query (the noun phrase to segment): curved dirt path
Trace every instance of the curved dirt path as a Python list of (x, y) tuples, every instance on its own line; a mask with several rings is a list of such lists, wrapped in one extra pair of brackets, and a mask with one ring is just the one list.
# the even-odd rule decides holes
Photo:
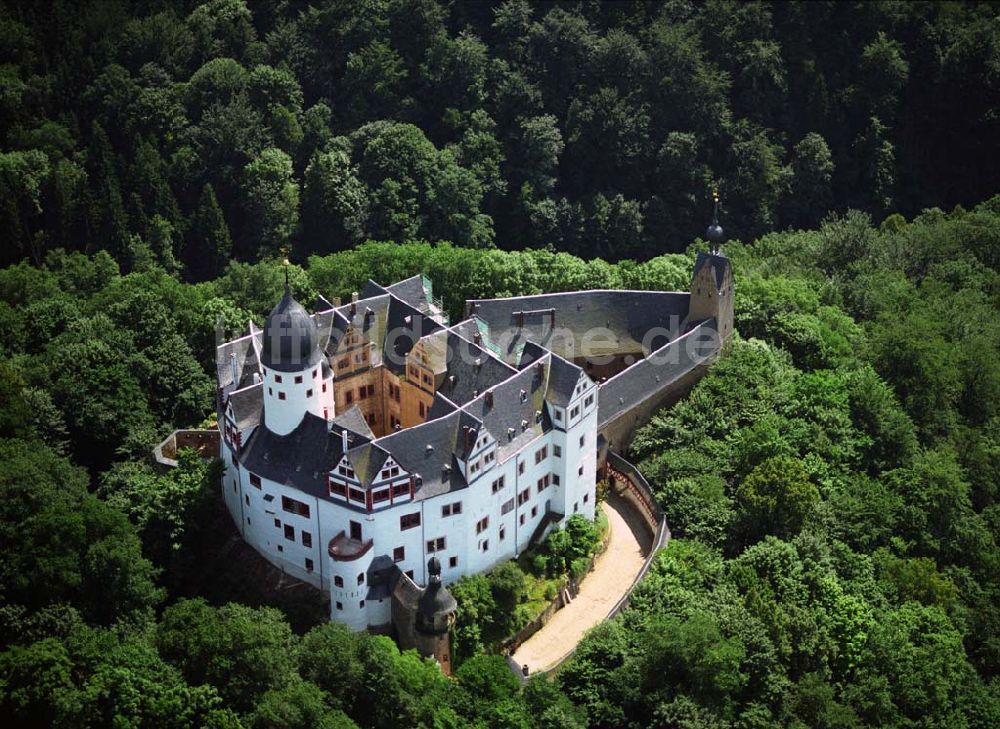
[(516, 666), (528, 665), (531, 674), (549, 669), (557, 664), (572, 652), (588, 630), (605, 619), (615, 604), (627, 591), (642, 568), (651, 541), (639, 518), (622, 498), (611, 494), (602, 506), (608, 517), (610, 533), (607, 549), (597, 558), (593, 570), (584, 578), (578, 595), (566, 606), (556, 612), (548, 623), (521, 645), (511, 657)]

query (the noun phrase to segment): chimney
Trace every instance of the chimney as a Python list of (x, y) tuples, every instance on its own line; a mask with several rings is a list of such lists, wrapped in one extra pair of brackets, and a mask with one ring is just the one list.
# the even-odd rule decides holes
[(349, 318), (353, 318), (356, 314), (357, 309), (356, 296), (357, 295), (353, 295), (356, 297), (352, 300), (349, 311)]
[(517, 324), (519, 329), (523, 328), (525, 323), (525, 315), (523, 311), (516, 312)]
[(479, 345), (481, 346), (482, 342), (482, 337), (481, 333), (479, 331), (475, 332), (473, 336), (473, 340), (474, 344)]
[(238, 376), (237, 357), (236, 353), (232, 351), (231, 356), (231, 362), (233, 385), (233, 389), (237, 389), (239, 380)]
[(342, 451), (345, 453), (348, 451), (348, 435), (346, 429), (342, 429), (341, 432)]
[(469, 426), (464, 426), (465, 444), (465, 449), (466, 455), (470, 454), (472, 450), (475, 435), (475, 431)]
[(487, 407), (492, 408), (494, 403), (493, 393), (491, 389), (485, 393), (485, 403)]
[(351, 297), (351, 302), (356, 304), (358, 301), (358, 292), (354, 291), (356, 292), (352, 292)]
[(555, 327), (556, 315), (556, 311), (554, 307), (550, 312), (551, 320), (551, 328), (554, 329)]

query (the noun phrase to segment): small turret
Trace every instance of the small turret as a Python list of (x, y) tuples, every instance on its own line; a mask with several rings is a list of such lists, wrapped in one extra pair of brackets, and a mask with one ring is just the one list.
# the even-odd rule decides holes
[(690, 303), (686, 326), (691, 326), (698, 322), (715, 318), (718, 333), (723, 340), (729, 339), (733, 330), (733, 276), (730, 262), (720, 250), (725, 234), (718, 220), (719, 204), (719, 192), (713, 191), (714, 206), (713, 218), (705, 233), (710, 245), (710, 251), (698, 253), (691, 285)]
[(712, 222), (708, 227), (706, 233), (706, 238), (710, 244), (711, 253), (718, 254), (722, 243), (724, 239), (724, 231), (718, 222), (719, 198), (718, 191), (713, 191), (714, 209)]

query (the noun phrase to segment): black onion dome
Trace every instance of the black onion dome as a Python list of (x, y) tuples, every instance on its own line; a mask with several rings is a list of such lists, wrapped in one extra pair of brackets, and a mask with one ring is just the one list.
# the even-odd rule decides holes
[(267, 318), (263, 332), (261, 363), (264, 367), (285, 372), (300, 371), (319, 363), (322, 358), (322, 352), (319, 346), (319, 333), (315, 322), (302, 305), (291, 296), (287, 287), (284, 296)]
[(457, 601), (444, 586), (441, 579), (441, 564), (436, 556), (432, 556), (427, 565), (429, 577), (428, 584), (418, 602), (418, 610), (425, 625), (432, 625), (436, 618), (444, 616), (457, 611)]
[(706, 237), (709, 242), (717, 244), (723, 242), (724, 238), (724, 233), (723, 228), (719, 225), (717, 221), (713, 221), (713, 223), (707, 228)]

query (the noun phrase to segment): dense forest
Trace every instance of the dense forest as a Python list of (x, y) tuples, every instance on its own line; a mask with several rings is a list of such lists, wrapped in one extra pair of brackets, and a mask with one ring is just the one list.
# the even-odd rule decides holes
[(10, 238), (0, 262), (42, 261), (49, 250), (106, 251), (127, 271), (150, 259), (195, 281), (215, 278), (232, 258), (250, 263), (286, 251), (300, 260), (372, 239), (400, 242), (417, 239), (513, 250), (544, 247), (615, 260), (683, 251), (708, 218), (712, 187), (721, 190), (730, 227), (748, 240), (773, 230), (816, 226), (829, 210), (863, 209), (878, 222), (892, 211), (911, 217), (927, 206), (972, 205), (1000, 189), (1000, 164), (994, 143), (1000, 132), (1000, 32), (993, 3), (811, 2), (807, 3), (667, 2), (435, 2), (431, 0), (269, 1), (6, 0), (0, 4), (0, 199)]
[[(1000, 19), (993, 3), (485, 2), (14, 2), (0, 2), (0, 205), (7, 235), (0, 272), (0, 714), (11, 727), (504, 727), (515, 728), (1000, 727), (1000, 299)], [(298, 299), (348, 296), (370, 278), (386, 283), (425, 272), (454, 318), (466, 299), (593, 287), (686, 290), (717, 186), (736, 280), (736, 337), (723, 357), (687, 398), (640, 430), (630, 453), (655, 490), (675, 536), (620, 617), (595, 629), (558, 673), (519, 684), (501, 657), (478, 651), (501, 631), (497, 579), (469, 585), (485, 614), (462, 619), (456, 678), (387, 640), (328, 623), (297, 601), (221, 577), (248, 568), (231, 556), (233, 530), (217, 495), (218, 466), (187, 454), (169, 474), (151, 468), (149, 449), (172, 429), (212, 422), (216, 337), (260, 322), (282, 293), (284, 255)]]

